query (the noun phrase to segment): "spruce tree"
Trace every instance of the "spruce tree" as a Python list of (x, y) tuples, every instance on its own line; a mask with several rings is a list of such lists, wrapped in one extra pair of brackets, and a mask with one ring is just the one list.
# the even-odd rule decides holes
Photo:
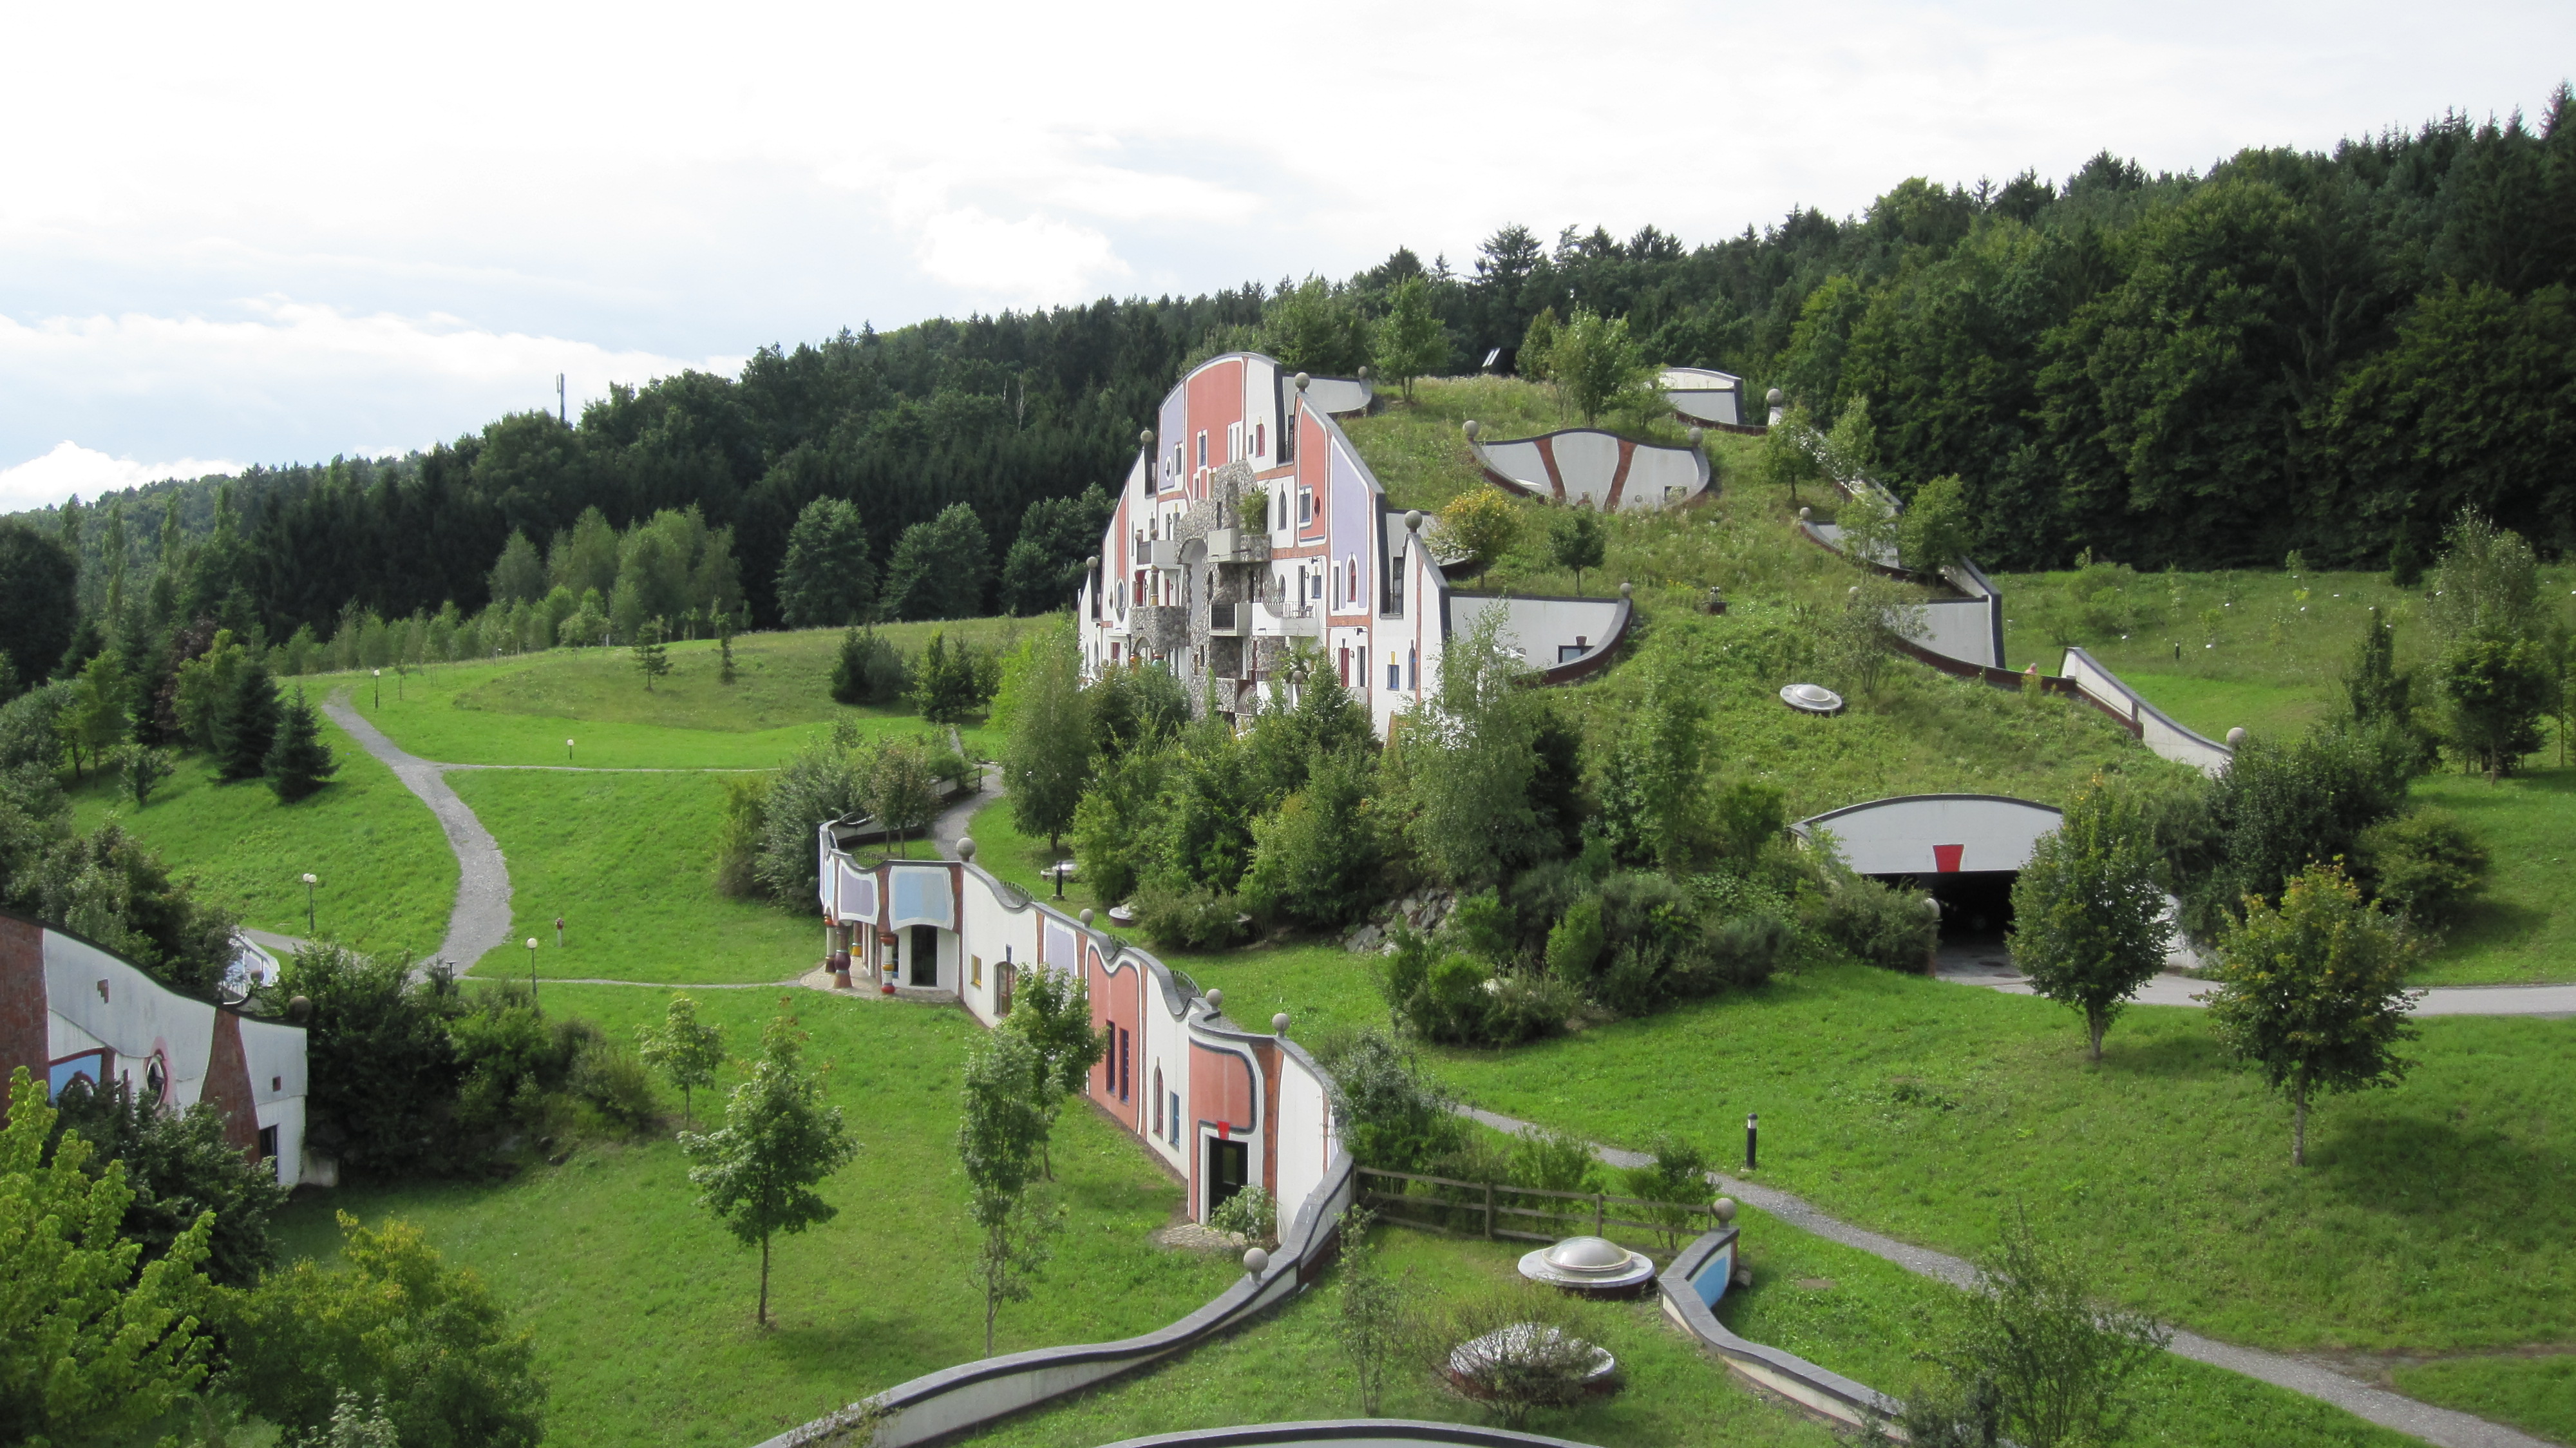
[(299, 685), (280, 713), (274, 739), (265, 759), (265, 771), (270, 787), (281, 802), (294, 802), (319, 791), (339, 767), (331, 749), (319, 740), (319, 720)]
[(632, 651), (635, 665), (644, 676), (646, 691), (651, 692), (654, 680), (669, 674), (670, 664), (663, 642), (663, 625), (659, 617), (643, 622), (636, 633)]
[(218, 712), (215, 736), (219, 780), (228, 783), (261, 778), (266, 772), (266, 760), (276, 734), (279, 711), (279, 694), (264, 665), (252, 661), (241, 668), (233, 687)]

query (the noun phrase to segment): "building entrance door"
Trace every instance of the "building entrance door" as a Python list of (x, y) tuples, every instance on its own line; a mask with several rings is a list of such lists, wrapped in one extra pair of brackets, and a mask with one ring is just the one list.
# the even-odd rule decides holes
[(1205, 1220), (1248, 1184), (1249, 1154), (1247, 1143), (1239, 1140), (1210, 1138), (1207, 1143)]
[(911, 956), (906, 984), (918, 987), (934, 987), (939, 984), (937, 928), (929, 925), (911, 926)]

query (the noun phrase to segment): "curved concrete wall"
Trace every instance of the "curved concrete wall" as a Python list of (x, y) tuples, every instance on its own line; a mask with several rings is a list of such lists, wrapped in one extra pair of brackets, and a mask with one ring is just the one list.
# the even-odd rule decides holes
[(2027, 863), (2036, 840), (2056, 830), (2063, 813), (2056, 808), (2012, 797), (1962, 794), (1933, 794), (1895, 797), (1849, 806), (1810, 817), (1790, 826), (1803, 838), (1814, 840), (1821, 833), (1831, 833), (1839, 857), (1855, 872), (1866, 875), (1911, 875), (2018, 870)]
[(1699, 449), (1642, 443), (1597, 429), (1570, 429), (1531, 438), (1469, 443), (1488, 479), (1521, 495), (1571, 503), (1582, 502), (1603, 510), (1676, 506), (1696, 500), (1706, 491), (1712, 476), (1709, 460)]
[(2232, 749), (2190, 730), (2156, 708), (2080, 647), (2067, 649), (2060, 671), (2091, 701), (2129, 727), (2133, 735), (2160, 757), (2193, 766), (2212, 776), (2225, 772), (2233, 757)]
[(1728, 428), (1743, 425), (1742, 379), (1713, 369), (1674, 367), (1663, 369), (1656, 386), (1677, 413), (1698, 423)]
[(1518, 648), (1529, 667), (1542, 673), (1541, 683), (1567, 682), (1581, 673), (1549, 678), (1560, 670), (1581, 666), (1583, 674), (1605, 665), (1625, 631), (1634, 610), (1626, 597), (1582, 598), (1450, 592), (1447, 597), (1450, 633), (1468, 632), (1488, 613), (1499, 611), (1505, 616), (1498, 637)]
[(1310, 377), (1304, 396), (1309, 405), (1328, 416), (1338, 417), (1364, 415), (1371, 411), (1375, 402), (1374, 385), (1370, 380)]
[(1861, 1427), (1896, 1415), (1903, 1407), (1899, 1401), (1785, 1351), (1743, 1339), (1724, 1326), (1714, 1315), (1713, 1305), (1724, 1288), (1724, 1277), (1733, 1267), (1736, 1230), (1730, 1227), (1701, 1236), (1682, 1250), (1656, 1280), (1665, 1315), (1735, 1371), (1764, 1388), (1839, 1421)]

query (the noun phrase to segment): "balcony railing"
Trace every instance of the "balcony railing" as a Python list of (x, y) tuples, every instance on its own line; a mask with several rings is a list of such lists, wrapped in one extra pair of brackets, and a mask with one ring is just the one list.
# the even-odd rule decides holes
[(1206, 561), (1212, 564), (1250, 564), (1266, 562), (1270, 557), (1270, 540), (1264, 533), (1240, 528), (1211, 529), (1206, 536), (1207, 553)]
[(1240, 637), (1245, 631), (1247, 606), (1237, 602), (1211, 602), (1208, 606), (1208, 633), (1215, 637)]
[(1291, 637), (1321, 637), (1322, 619), (1319, 611), (1310, 607), (1301, 608), (1290, 605), (1274, 605), (1266, 601), (1260, 607), (1259, 632)]

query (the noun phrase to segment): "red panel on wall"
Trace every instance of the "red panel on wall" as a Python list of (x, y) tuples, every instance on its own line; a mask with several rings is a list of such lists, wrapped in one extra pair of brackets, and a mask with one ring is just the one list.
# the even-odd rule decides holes
[(46, 1080), (48, 1060), (48, 1020), (41, 926), (14, 917), (0, 916), (0, 1082), (14, 1066), (25, 1065), (38, 1081)]
[(1960, 871), (1964, 846), (1959, 844), (1933, 845), (1937, 873), (1955, 873)]

